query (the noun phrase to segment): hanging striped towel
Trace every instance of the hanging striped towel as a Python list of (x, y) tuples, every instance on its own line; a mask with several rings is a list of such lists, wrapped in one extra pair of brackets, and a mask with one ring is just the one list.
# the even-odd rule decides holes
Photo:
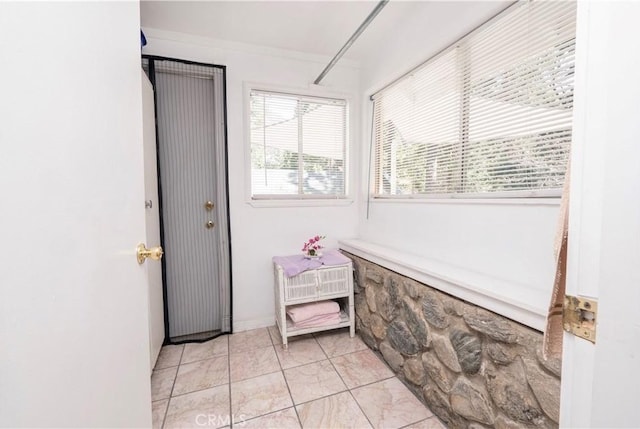
[(554, 247), (556, 259), (556, 272), (553, 290), (548, 311), (546, 327), (544, 334), (543, 347), (543, 355), (545, 359), (550, 358), (560, 358), (562, 354), (563, 330), (562, 314), (565, 292), (567, 260), (568, 232), (570, 173), (570, 169), (568, 165), (565, 176), (559, 216)]

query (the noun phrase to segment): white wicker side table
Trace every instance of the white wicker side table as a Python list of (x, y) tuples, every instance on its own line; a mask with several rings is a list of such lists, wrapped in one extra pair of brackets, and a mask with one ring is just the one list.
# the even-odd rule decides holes
[[(350, 327), (350, 336), (355, 337), (355, 318), (353, 288), (352, 262), (349, 261), (339, 265), (324, 265), (304, 271), (292, 277), (287, 277), (281, 264), (274, 262), (274, 278), (276, 322), (281, 335), (284, 348), (287, 347), (289, 337), (338, 328)], [(338, 301), (341, 307), (340, 316), (340, 322), (333, 325), (301, 328), (295, 327), (291, 320), (287, 318), (286, 310), (288, 306), (298, 304), (321, 301), (330, 299)]]

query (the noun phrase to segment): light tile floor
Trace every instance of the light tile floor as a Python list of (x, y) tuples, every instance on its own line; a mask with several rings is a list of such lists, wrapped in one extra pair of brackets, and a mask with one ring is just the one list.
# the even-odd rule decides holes
[(347, 330), (334, 330), (306, 336), (290, 338), (288, 350), (284, 350), (276, 327), (270, 327), (220, 337), (202, 344), (171, 345), (163, 347), (152, 375), (153, 423), (154, 428), (267, 428), (404, 428), (443, 429), (443, 425), (407, 388), (379, 358), (358, 337), (350, 338)]

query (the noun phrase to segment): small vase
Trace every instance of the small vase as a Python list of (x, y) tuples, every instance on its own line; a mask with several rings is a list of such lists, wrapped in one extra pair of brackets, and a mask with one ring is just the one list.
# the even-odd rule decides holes
[(323, 255), (319, 252), (315, 251), (312, 255), (310, 252), (305, 253), (304, 256), (305, 258), (310, 259), (317, 259), (321, 257)]

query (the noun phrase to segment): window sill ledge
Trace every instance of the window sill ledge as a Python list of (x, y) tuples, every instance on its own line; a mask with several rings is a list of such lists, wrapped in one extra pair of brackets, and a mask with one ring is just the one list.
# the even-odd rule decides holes
[(339, 248), (345, 251), (405, 276), (416, 280), (456, 297), (492, 311), (537, 330), (543, 332), (546, 324), (546, 303), (550, 298), (544, 292), (530, 288), (525, 285), (486, 275), (440, 261), (403, 252), (359, 239), (339, 240)]
[(407, 197), (372, 197), (369, 201), (373, 204), (392, 204), (396, 203), (407, 204), (445, 204), (488, 205), (508, 205), (523, 206), (527, 205), (542, 206), (560, 206), (561, 198), (551, 198), (547, 197), (543, 198), (467, 198), (429, 198)]
[(272, 208), (301, 207), (329, 207), (348, 206), (354, 203), (353, 199), (329, 199), (280, 199), (248, 200), (247, 203), (251, 206), (257, 208)]

